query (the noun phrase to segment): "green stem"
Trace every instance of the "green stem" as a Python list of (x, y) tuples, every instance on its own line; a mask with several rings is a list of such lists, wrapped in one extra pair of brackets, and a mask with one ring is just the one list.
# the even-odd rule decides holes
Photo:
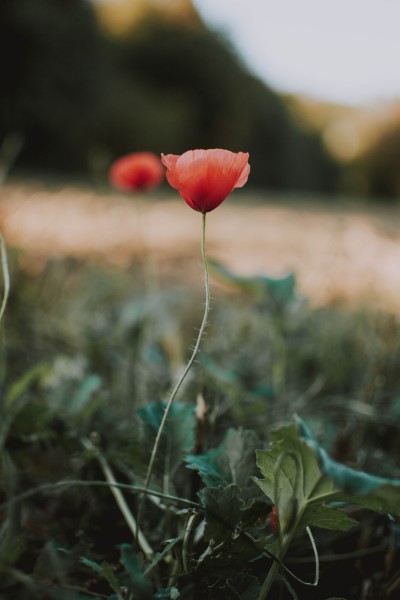
[[(200, 343), (204, 333), (207, 323), (210, 304), (209, 276), (205, 245), (206, 233), (206, 212), (202, 212), (202, 229), (201, 248), (202, 260), (204, 268), (205, 288), (205, 307), (204, 314), (197, 339), (191, 356), (181, 376), (172, 391), (166, 406), (163, 417), (160, 424), (153, 447), (147, 471), (144, 487), (144, 494), (146, 493), (149, 487), (161, 438), (171, 407), (182, 384), (190, 370), (195, 360), (199, 350)], [(139, 526), (145, 496), (143, 495), (140, 505), (138, 515), (138, 524)]]
[[(144, 493), (144, 487), (114, 482), (94, 480), (89, 481), (77, 480), (64, 480), (54, 483), (47, 483), (28, 490), (0, 504), (0, 512), (30, 498), (36, 495), (56, 491), (60, 489), (74, 487), (113, 487), (135, 493)], [(200, 510), (202, 510), (202, 506), (198, 503), (174, 496), (165, 494), (156, 490), (147, 489), (147, 494), (179, 504)]]
[[(292, 523), (289, 531), (281, 531), (279, 551), (274, 561), (262, 586), (257, 600), (265, 600), (269, 593), (273, 583), (276, 578), (292, 539), (293, 534), (297, 527), (301, 513), (301, 511), (297, 513), (295, 523)], [(298, 497), (298, 489), (300, 481), (300, 474), (301, 464), (298, 456), (293, 451), (288, 451), (281, 454), (277, 460), (274, 469), (274, 496), (273, 501), (279, 506), (279, 475), (281, 471), (281, 467), (284, 460), (289, 457), (295, 462), (297, 469), (293, 488), (294, 498)]]
[(264, 600), (266, 599), (275, 580), (277, 576), (283, 560), (284, 556), (285, 556), (291, 542), (292, 536), (291, 532), (289, 534), (283, 537), (277, 556), (276, 556), (265, 580), (264, 581), (259, 594), (257, 600)]
[(6, 307), (10, 289), (10, 279), (9, 275), (7, 253), (5, 241), (2, 234), (0, 232), (0, 249), (2, 270), (3, 274), (4, 290), (3, 297), (0, 309), (0, 322), (2, 318)]
[(139, 528), (135, 519), (131, 512), (121, 490), (114, 484), (117, 484), (113, 471), (105, 458), (93, 444), (90, 440), (84, 439), (82, 440), (84, 447), (93, 451), (94, 451), (103, 473), (106, 480), (110, 485), (110, 490), (115, 499), (118, 506), (124, 518), (126, 523), (136, 539), (140, 548), (145, 556), (150, 559), (154, 556), (154, 553), (143, 533)]

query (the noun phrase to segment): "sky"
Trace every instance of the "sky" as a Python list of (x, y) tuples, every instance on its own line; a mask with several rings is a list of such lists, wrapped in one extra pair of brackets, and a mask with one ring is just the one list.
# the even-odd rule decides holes
[(211, 27), (224, 33), (236, 48), (250, 69), (278, 91), (293, 93), (302, 93), (333, 102), (356, 105), (400, 98), (400, 0), (192, 0), (202, 16)]

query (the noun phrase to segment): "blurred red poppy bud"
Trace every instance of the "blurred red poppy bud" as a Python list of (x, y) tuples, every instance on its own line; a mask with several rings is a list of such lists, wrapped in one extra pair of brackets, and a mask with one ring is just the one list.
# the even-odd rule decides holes
[(115, 161), (112, 165), (109, 172), (109, 181), (115, 188), (126, 191), (137, 191), (155, 188), (160, 184), (164, 176), (164, 169), (158, 156), (150, 152), (138, 152), (123, 156)]
[(222, 149), (199, 149), (188, 151), (181, 155), (162, 155), (162, 162), (167, 168), (166, 177), (170, 185), (177, 190), (191, 208), (202, 213), (209, 212), (218, 207), (234, 189), (241, 187), (246, 183), (250, 170), (250, 165), (248, 164), (249, 154), (241, 152), (236, 153)]

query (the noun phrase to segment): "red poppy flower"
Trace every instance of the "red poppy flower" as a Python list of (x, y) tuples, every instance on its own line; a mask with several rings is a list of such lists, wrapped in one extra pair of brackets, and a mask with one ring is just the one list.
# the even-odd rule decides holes
[(247, 181), (250, 170), (248, 162), (249, 154), (241, 152), (236, 153), (221, 149), (211, 149), (207, 150), (199, 149), (185, 152), (181, 155), (162, 155), (162, 163), (167, 167), (166, 176), (168, 181), (173, 188), (177, 189), (188, 205), (193, 209), (200, 212), (209, 212), (218, 207), (235, 188), (242, 187)]
[(150, 189), (155, 187), (162, 181), (164, 174), (164, 170), (160, 160), (156, 155), (150, 152), (138, 152), (126, 155), (116, 160), (112, 165), (109, 172), (109, 179), (111, 184), (118, 189), (128, 191), (134, 191)]

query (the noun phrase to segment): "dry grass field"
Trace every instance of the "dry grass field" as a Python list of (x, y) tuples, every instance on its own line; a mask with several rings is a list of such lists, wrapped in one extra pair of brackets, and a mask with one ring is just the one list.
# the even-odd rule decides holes
[[(208, 254), (242, 275), (263, 274), (278, 276), (292, 270), (297, 274), (299, 292), (309, 298), (314, 306), (340, 302), (368, 306), (400, 314), (400, 209), (395, 205), (370, 205), (337, 199), (315, 199), (303, 197), (248, 193), (237, 189), (223, 205), (208, 216)], [(47, 259), (69, 256), (123, 268), (138, 260), (150, 261), (153, 270), (175, 281), (199, 281), (201, 216), (190, 210), (174, 191), (165, 189), (161, 193), (133, 197), (109, 191), (96, 192), (89, 188), (60, 184), (46, 184), (38, 180), (10, 182), (2, 188), (0, 195), (0, 226), (9, 247), (20, 248), (22, 264), (33, 272), (40, 269)]]

